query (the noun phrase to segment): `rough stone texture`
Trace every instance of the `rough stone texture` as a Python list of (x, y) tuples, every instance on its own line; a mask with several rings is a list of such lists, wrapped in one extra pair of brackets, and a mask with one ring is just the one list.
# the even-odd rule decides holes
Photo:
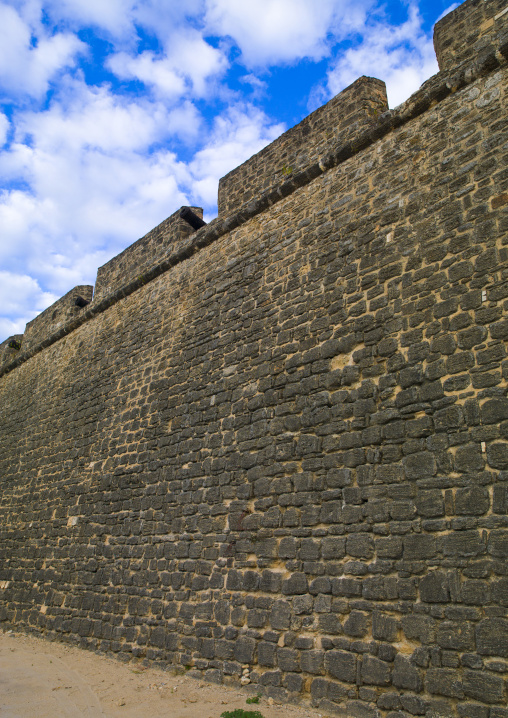
[(323, 106), (316, 110), (269, 145), (221, 179), (219, 183), (218, 200), (219, 216), (226, 216), (240, 209), (243, 204), (252, 200), (268, 189), (276, 189), (288, 178), (311, 165), (336, 146), (357, 139), (360, 133), (373, 124), (388, 108), (385, 83), (377, 79), (368, 77), (361, 77), (350, 86)]
[[(174, 250), (182, 240), (190, 236), (194, 231), (190, 224), (179, 215), (182, 210), (178, 210), (147, 234), (104, 265), (98, 270), (95, 288), (94, 301), (98, 302), (107, 296), (112, 294), (122, 286), (136, 278), (143, 278), (147, 271), (159, 262), (170, 250)], [(201, 207), (189, 207), (201, 220), (204, 214)]]
[(507, 9), (506, 0), (469, 0), (441, 19), (436, 25), (434, 31), (434, 45), (440, 70), (450, 69), (467, 60), (488, 50), (492, 46), (496, 47), (502, 40), (506, 41), (506, 15)]
[(23, 339), (23, 333), (11, 336), (0, 344), (0, 368), (10, 363), (18, 354), (21, 348)]
[[(206, 679), (238, 681), (246, 665), (252, 684), (281, 701), (301, 692), (324, 710), (351, 716), (438, 716), (500, 718), (506, 716), (508, 662), (507, 475), (508, 279), (506, 52), (493, 51), (483, 59), (474, 58), (457, 73), (440, 73), (396, 111), (385, 114), (358, 146), (334, 150), (314, 178), (286, 184), (287, 195), (266, 194), (252, 209), (213, 222), (158, 254), (142, 281), (132, 275), (137, 259), (117, 266), (114, 292), (95, 300), (28, 352), (13, 349), (0, 368), (0, 475), (0, 621), (120, 656), (191, 667)], [(452, 14), (460, 27), (465, 24), (478, 3), (468, 2)]]
[(22, 340), (21, 345), (22, 349), (25, 350), (33, 347), (63, 326), (70, 320), (81, 312), (84, 307), (92, 300), (93, 290), (92, 286), (85, 285), (75, 287), (60, 299), (27, 324)]

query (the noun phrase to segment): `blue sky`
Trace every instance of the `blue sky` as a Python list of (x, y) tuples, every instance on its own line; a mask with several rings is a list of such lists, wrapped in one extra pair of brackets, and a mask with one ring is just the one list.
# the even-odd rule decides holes
[(438, 69), (432, 46), (432, 24), (456, 5), (447, 0), (147, 0), (0, 0), (0, 340), (24, 331), (24, 324), (77, 284), (94, 284), (97, 268), (184, 204), (203, 206), (206, 220), (215, 217), (218, 179), (364, 74), (385, 80), (391, 107), (401, 103)]

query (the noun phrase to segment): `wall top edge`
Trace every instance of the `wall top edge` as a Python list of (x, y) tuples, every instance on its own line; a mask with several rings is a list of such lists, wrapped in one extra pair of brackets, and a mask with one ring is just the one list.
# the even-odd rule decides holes
[(268, 145), (260, 150), (252, 156), (220, 178), (219, 182), (223, 182), (233, 175), (238, 173), (251, 162), (254, 157), (264, 154), (276, 143), (293, 134), (296, 134), (303, 127), (304, 127), (331, 108), (339, 101), (347, 96), (352, 90), (360, 91), (362, 86), (368, 83), (377, 84), (381, 89), (386, 87), (384, 81), (373, 77), (362, 75), (356, 80), (332, 98), (326, 103), (304, 117), (301, 121), (289, 128), (276, 138)]

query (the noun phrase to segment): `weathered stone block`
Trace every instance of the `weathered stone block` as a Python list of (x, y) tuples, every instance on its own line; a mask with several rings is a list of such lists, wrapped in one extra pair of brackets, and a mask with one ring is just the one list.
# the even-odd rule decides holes
[(354, 683), (356, 679), (356, 657), (354, 654), (343, 651), (332, 650), (325, 653), (325, 668), (332, 677), (345, 682)]
[(371, 535), (365, 534), (351, 534), (347, 537), (346, 544), (346, 554), (359, 558), (371, 558), (374, 554), (374, 541)]
[(289, 628), (291, 616), (291, 609), (289, 604), (285, 601), (277, 601), (273, 606), (270, 612), (269, 620), (272, 627), (277, 630), (284, 630)]
[(254, 659), (254, 654), (256, 647), (256, 641), (252, 638), (240, 636), (235, 643), (234, 654), (235, 659), (241, 663), (248, 664), (252, 663)]
[(418, 693), (423, 690), (423, 684), (420, 673), (417, 668), (410, 663), (408, 659), (398, 654), (395, 658), (392, 675), (392, 681), (393, 685), (400, 689), (409, 690)]
[(373, 656), (365, 655), (362, 660), (361, 676), (364, 683), (373, 685), (382, 686), (390, 685), (391, 679), (391, 672), (389, 664)]
[(351, 636), (358, 637), (362, 637), (367, 633), (369, 622), (368, 615), (358, 611), (352, 611), (343, 625), (344, 633)]
[(296, 671), (300, 671), (299, 652), (291, 648), (277, 648), (277, 658), (279, 667), (283, 671), (290, 671), (292, 672)]
[(493, 617), (480, 621), (476, 627), (476, 638), (477, 652), (481, 655), (485, 655), (500, 656), (506, 658), (508, 657), (508, 619)]
[(447, 602), (450, 596), (449, 589), (449, 583), (447, 574), (440, 571), (435, 571), (422, 578), (419, 585), (420, 595), (422, 601), (437, 603)]
[(323, 671), (324, 658), (325, 654), (324, 651), (318, 650), (306, 650), (301, 652), (300, 658), (301, 670), (308, 673), (320, 675)]
[(490, 467), (503, 470), (508, 469), (508, 443), (495, 442), (487, 445), (487, 461)]
[(463, 688), (465, 696), (488, 704), (495, 703), (502, 703), (504, 699), (504, 683), (502, 677), (486, 673), (485, 671), (475, 671), (465, 670), (463, 678)]
[(460, 651), (474, 650), (475, 646), (474, 628), (473, 625), (467, 622), (443, 621), (439, 626), (437, 632), (437, 642), (440, 647)]
[(398, 631), (398, 622), (392, 617), (375, 610), (372, 617), (372, 626), (373, 636), (376, 640), (387, 641), (394, 641), (397, 639)]
[(431, 668), (426, 672), (425, 687), (430, 693), (460, 699), (464, 697), (462, 682), (460, 678), (460, 674), (455, 670), (442, 668)]
[(406, 560), (418, 560), (429, 559), (436, 555), (436, 539), (434, 536), (427, 534), (415, 534), (404, 537), (404, 550), (403, 555)]
[(434, 476), (437, 471), (437, 466), (435, 458), (433, 454), (429, 452), (417, 452), (419, 453), (411, 454), (403, 459), (403, 465), (405, 473), (407, 479), (412, 480), (417, 480)]
[(307, 593), (308, 589), (308, 583), (306, 575), (302, 573), (293, 573), (291, 577), (283, 581), (282, 588), (282, 593), (288, 595), (296, 595), (303, 594)]
[(488, 490), (484, 487), (472, 486), (461, 489), (457, 489), (455, 496), (455, 512), (459, 515), (481, 515), (487, 512), (490, 507), (490, 498)]

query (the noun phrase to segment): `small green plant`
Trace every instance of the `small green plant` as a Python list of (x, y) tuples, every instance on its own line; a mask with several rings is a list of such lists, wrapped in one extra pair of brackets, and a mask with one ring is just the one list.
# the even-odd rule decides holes
[(21, 342), (17, 340), (11, 340), (8, 345), (10, 349), (11, 348), (16, 350), (20, 350), (21, 348)]
[(282, 169), (282, 174), (285, 176), (289, 176), (293, 171), (293, 167), (291, 166), (284, 165)]
[(263, 718), (262, 714), (258, 711), (254, 711), (246, 710), (239, 708), (232, 711), (226, 711), (221, 714), (221, 718)]
[(259, 704), (260, 699), (262, 694), (261, 693), (257, 693), (255, 696), (247, 698), (246, 701), (247, 704)]

